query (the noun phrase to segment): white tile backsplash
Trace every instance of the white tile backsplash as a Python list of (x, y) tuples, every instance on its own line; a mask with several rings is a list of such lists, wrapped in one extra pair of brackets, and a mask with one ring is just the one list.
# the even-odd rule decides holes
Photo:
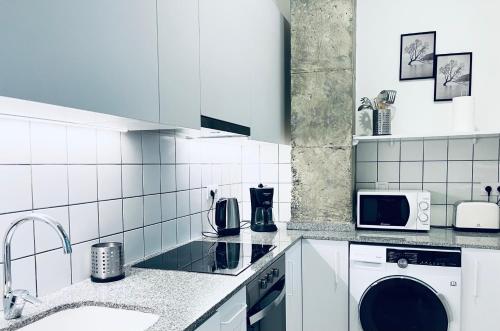
[(177, 243), (177, 224), (176, 220), (169, 220), (171, 221), (163, 222), (162, 225), (162, 249), (166, 249), (174, 247)]
[(396, 142), (380, 142), (378, 145), (378, 161), (399, 161), (400, 157), (400, 142), (398, 141)]
[(0, 165), (0, 213), (5, 213), (31, 209), (32, 207), (32, 195), (31, 190), (32, 184), (31, 167), (23, 165)]
[(107, 130), (98, 130), (97, 133), (97, 162), (100, 164), (121, 164), (121, 154), (120, 137), (120, 133), (118, 132)]
[(121, 133), (121, 153), (122, 163), (127, 164), (142, 164), (142, 138), (141, 133), (133, 132)]
[(177, 242), (180, 244), (188, 242), (190, 239), (191, 231), (190, 226), (191, 228), (191, 218), (188, 216), (184, 217), (182, 217), (178, 219), (177, 220)]
[(3, 120), (0, 123), (0, 164), (27, 164), (31, 163), (30, 144), (30, 123), (25, 121)]
[(161, 222), (162, 218), (161, 213), (161, 195), (159, 194), (144, 196), (144, 226), (149, 225)]
[(143, 194), (143, 174), (142, 165), (122, 165), (122, 187), (123, 197), (128, 197), (139, 196)]
[(33, 195), (33, 208), (42, 208), (54, 206), (68, 205), (68, 167), (64, 165), (32, 165)]
[(144, 217), (143, 213), (144, 208), (143, 197), (134, 197), (136, 198), (123, 199), (123, 215), (124, 229), (125, 231), (143, 226), (144, 222), (143, 221), (143, 217)]
[(171, 164), (166, 165), (162, 164), (161, 167), (161, 192), (172, 192), (176, 190), (176, 175), (175, 170), (176, 166), (174, 165), (169, 165)]
[(162, 135), (160, 138), (160, 149), (161, 163), (164, 164), (175, 164), (175, 140), (173, 137), (167, 136)]
[(472, 160), (473, 152), (473, 140), (469, 138), (470, 139), (455, 139), (449, 140), (448, 145), (448, 160)]
[(448, 140), (424, 140), (424, 160), (428, 161), (435, 160), (440, 160), (440, 161), (448, 159)]
[(177, 198), (176, 196), (177, 204), (177, 217), (181, 217), (184, 216), (189, 215), (190, 211), (190, 192), (188, 191), (178, 191), (177, 193), (176, 191)]
[(160, 153), (159, 155), (160, 145), (159, 134), (155, 133), (142, 133), (142, 146), (143, 164), (160, 164)]
[(479, 182), (477, 183), (486, 182), (493, 183), (498, 182), (498, 161), (473, 161), (473, 182)]
[(448, 161), (448, 182), (472, 182), (472, 161)]
[(189, 165), (185, 164), (181, 165), (177, 165), (176, 168), (176, 180), (177, 190), (185, 190), (189, 189), (189, 182), (190, 178), (189, 169)]
[(81, 242), (95, 239), (99, 237), (98, 207), (97, 203), (91, 203), (87, 204), (73, 205), (69, 207), (70, 223), (70, 237), (72, 243), (77, 243)]
[[(454, 203), (463, 200), (476, 200), (487, 201), (487, 197), (482, 194), (484, 190), (482, 183), (496, 184), (500, 179), (499, 174), (499, 148), (500, 136), (485, 138), (479, 138), (475, 141), (469, 138), (457, 138), (421, 140), (404, 140), (400, 142), (400, 156), (397, 158), (397, 140), (392, 143), (388, 142), (363, 142), (357, 145), (356, 150), (357, 157), (356, 164), (356, 189), (372, 189), (376, 187), (376, 182), (389, 182), (389, 188), (400, 189), (423, 189), (431, 192), (432, 211), (431, 226), (451, 226), (452, 222)], [(496, 199), (497, 195), (494, 190), (492, 199)]]
[(379, 162), (378, 165), (378, 181), (381, 182), (399, 182), (400, 178), (400, 173), (399, 162)]
[(160, 252), (162, 248), (162, 240), (161, 223), (160, 223), (144, 227), (144, 234), (145, 252), (145, 256), (147, 256)]
[(144, 247), (144, 232), (143, 228), (139, 228), (134, 230), (125, 232), (124, 235), (124, 249), (125, 263), (129, 263), (137, 260), (145, 256)]
[(97, 201), (97, 169), (96, 165), (68, 165), (68, 177), (69, 199), (69, 203), (72, 204), (82, 203), (86, 202)]
[(14, 285), (42, 295), (90, 277), (90, 248), (93, 243), (112, 241), (124, 242), (127, 263), (193, 239), (200, 238), (202, 229), (206, 224), (206, 211), (211, 206), (207, 195), (207, 185), (218, 185), (217, 198), (233, 196), (239, 199), (242, 218), (249, 219), (250, 207), (248, 189), (262, 181), (275, 187), (275, 220), (290, 221), (291, 161), (291, 147), (238, 139), (179, 139), (156, 132), (119, 132), (50, 124), (1, 120), (0, 125), (0, 140), (10, 142), (0, 147), (0, 237), (13, 220), (32, 211), (48, 214), (60, 222), (70, 236), (73, 248), (72, 256), (62, 255), (60, 239), (46, 224), (27, 222), (16, 231), (12, 246)]
[(160, 193), (161, 181), (160, 168), (159, 164), (155, 165), (151, 165), (143, 165), (143, 182), (144, 194), (153, 194)]
[(494, 137), (492, 138), (478, 138), (474, 146), (474, 160), (499, 160), (499, 137)]
[(177, 215), (176, 200), (176, 195), (175, 191), (170, 193), (166, 193), (161, 195), (161, 205), (162, 217), (162, 221), (166, 221), (170, 220), (175, 219)]
[(68, 145), (68, 163), (73, 164), (97, 164), (97, 133), (95, 129), (84, 128), (74, 127), (68, 127), (67, 133)]
[(122, 169), (121, 165), (97, 165), (98, 187), (98, 200), (116, 199), (122, 197), (122, 174), (121, 176)]
[(121, 198), (116, 200), (99, 201), (98, 205), (99, 211), (98, 218), (99, 216), (99, 236), (103, 237), (118, 233), (123, 232), (122, 202)]
[(67, 133), (67, 127), (53, 124), (39, 123), (33, 122), (35, 123), (31, 123), (31, 159), (33, 164), (63, 164), (68, 162)]

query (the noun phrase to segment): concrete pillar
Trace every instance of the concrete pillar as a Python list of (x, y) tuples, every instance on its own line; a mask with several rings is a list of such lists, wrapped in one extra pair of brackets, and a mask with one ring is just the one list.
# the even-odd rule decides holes
[(352, 146), (354, 91), (354, 72), (355, 0), (291, 0), (291, 46), (292, 108), (291, 113), (292, 163), (293, 182), (292, 197), (292, 222), (290, 228), (299, 228), (311, 223), (315, 225), (323, 224), (342, 223), (347, 226), (352, 218)]

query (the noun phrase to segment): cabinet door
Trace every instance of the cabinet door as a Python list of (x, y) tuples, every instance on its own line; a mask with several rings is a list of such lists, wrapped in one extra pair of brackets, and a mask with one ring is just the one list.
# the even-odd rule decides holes
[(220, 331), (246, 331), (247, 326), (246, 319), (247, 314), (246, 293), (246, 288), (244, 287), (234, 295), (225, 303), (219, 308), (220, 318)]
[(342, 242), (315, 240), (303, 240), (302, 246), (303, 294), (303, 330), (348, 330), (348, 242)]
[(255, 17), (252, 21), (252, 41), (254, 45), (252, 52), (253, 68), (251, 72), (252, 85), (251, 136), (256, 140), (277, 143), (285, 143), (285, 29), (284, 20), (275, 2), (268, 0), (253, 0), (253, 13)]
[(285, 281), (286, 289), (286, 331), (302, 331), (302, 245), (300, 240), (285, 252), (286, 268), (286, 277)]
[(200, 0), (200, 66), (201, 88), (201, 113), (206, 116), (249, 127), (251, 123), (250, 117), (251, 105), (251, 89), (252, 49), (251, 36), (253, 32), (251, 28), (252, 13), (252, 0)]
[(160, 111), (160, 123), (174, 125), (180, 127), (196, 129), (200, 129), (200, 83), (199, 60), (199, 25), (198, 12), (199, 0), (158, 0), (158, 45), (159, 67)]
[(104, 0), (71, 1), (63, 0), (18, 0), (14, 1), (2, 0), (0, 4), (0, 39), (2, 43), (0, 50), (0, 95), (104, 113), (154, 122), (159, 122), (158, 71), (156, 10), (156, 0)]
[(496, 250), (470, 249), (462, 249), (462, 279), (461, 318), (463, 331), (492, 330), (498, 330), (500, 323), (500, 316), (497, 309), (500, 296), (499, 276), (500, 274), (500, 251)]
[(218, 311), (200, 326), (195, 330), (197, 331), (219, 331), (220, 329), (220, 314)]

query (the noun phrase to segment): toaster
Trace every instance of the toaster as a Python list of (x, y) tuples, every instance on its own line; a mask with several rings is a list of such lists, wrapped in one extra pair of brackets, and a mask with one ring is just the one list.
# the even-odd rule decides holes
[(473, 231), (496, 232), (500, 231), (500, 212), (497, 203), (477, 201), (463, 201), (455, 204), (453, 226), (456, 230), (469, 231)]

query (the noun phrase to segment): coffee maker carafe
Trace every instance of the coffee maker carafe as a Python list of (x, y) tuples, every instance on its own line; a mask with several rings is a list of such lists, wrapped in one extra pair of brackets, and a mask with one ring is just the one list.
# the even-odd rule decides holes
[(273, 232), (278, 230), (273, 220), (273, 202), (274, 188), (270, 187), (265, 187), (260, 183), (257, 188), (250, 188), (251, 210), (251, 230), (258, 232)]

